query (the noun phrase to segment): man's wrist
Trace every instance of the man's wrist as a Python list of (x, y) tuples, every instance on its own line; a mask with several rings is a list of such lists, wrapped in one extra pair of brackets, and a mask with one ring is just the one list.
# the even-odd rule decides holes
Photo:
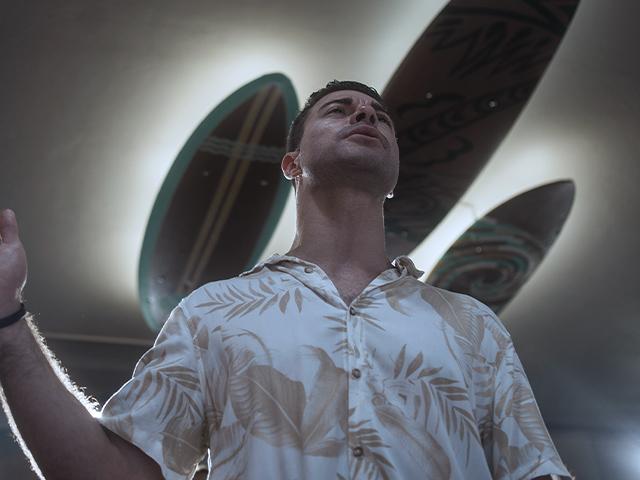
[(3, 329), (18, 322), (24, 318), (27, 313), (25, 305), (21, 303), (20, 309), (14, 313), (6, 317), (0, 318), (0, 329)]
[(0, 328), (0, 379), (4, 374), (3, 369), (6, 365), (6, 355), (11, 351), (13, 347), (20, 343), (20, 339), (24, 337), (25, 332), (29, 332), (30, 328), (24, 317), (22, 319), (3, 328)]
[(10, 302), (6, 302), (0, 303), (0, 319), (8, 317), (20, 310), (22, 305), (19, 299)]

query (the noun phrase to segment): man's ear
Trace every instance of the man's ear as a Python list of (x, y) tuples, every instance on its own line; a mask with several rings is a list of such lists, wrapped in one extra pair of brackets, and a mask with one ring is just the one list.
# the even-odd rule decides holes
[(299, 165), (300, 150), (295, 151), (291, 152), (286, 152), (281, 162), (281, 168), (285, 177), (290, 180), (302, 173), (302, 169)]

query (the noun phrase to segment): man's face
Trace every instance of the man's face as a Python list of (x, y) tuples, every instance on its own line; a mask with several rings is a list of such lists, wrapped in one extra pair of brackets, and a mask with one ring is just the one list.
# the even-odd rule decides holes
[(304, 132), (300, 145), (300, 153), (299, 164), (305, 174), (305, 178), (312, 186), (329, 187), (349, 186), (357, 188), (382, 198), (393, 189), (397, 181), (399, 164), (399, 156), (394, 127), (389, 116), (378, 102), (364, 93), (350, 90), (331, 92), (319, 100), (310, 110), (304, 126)]

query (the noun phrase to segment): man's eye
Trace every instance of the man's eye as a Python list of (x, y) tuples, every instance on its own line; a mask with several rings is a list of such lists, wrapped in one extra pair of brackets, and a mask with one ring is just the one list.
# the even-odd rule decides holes
[(334, 107), (327, 111), (329, 112), (326, 113), (331, 113), (335, 112), (344, 113), (344, 109), (341, 107)]
[(378, 116), (379, 121), (382, 121), (388, 124), (389, 125), (391, 125), (391, 122), (389, 118), (383, 115), (379, 115), (381, 116)]

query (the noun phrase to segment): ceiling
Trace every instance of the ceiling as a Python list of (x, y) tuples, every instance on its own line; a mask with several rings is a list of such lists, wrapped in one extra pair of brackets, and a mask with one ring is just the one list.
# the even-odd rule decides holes
[[(231, 92), (262, 75), (278, 71), (290, 77), (300, 100), (332, 78), (360, 80), (382, 90), (410, 47), (446, 2), (441, 0), (321, 2), (237, 0), (233, 2), (199, 1), (68, 0), (63, 4), (3, 1), (0, 19), (0, 149), (0, 206), (16, 210), (30, 264), (26, 301), (37, 314), (38, 325), (78, 383), (102, 401), (123, 382), (154, 336), (138, 309), (137, 268), (145, 228), (156, 195), (176, 155), (200, 121)], [(474, 220), (521, 192), (556, 180), (572, 179), (576, 186), (575, 204), (561, 234), (535, 274), (500, 315), (512, 335), (549, 428), (563, 459), (580, 479), (640, 478), (640, 278), (638, 271), (640, 148), (640, 66), (635, 49), (640, 41), (637, 25), (640, 3), (633, 0), (608, 1), (582, 0), (572, 23), (534, 95), (504, 142), (456, 207), (411, 256), (422, 270), (429, 271), (449, 246)], [(290, 198), (278, 227), (263, 256), (288, 250), (293, 235), (295, 206)], [(33, 478), (4, 428), (0, 471), (13, 471), (13, 478)]]

